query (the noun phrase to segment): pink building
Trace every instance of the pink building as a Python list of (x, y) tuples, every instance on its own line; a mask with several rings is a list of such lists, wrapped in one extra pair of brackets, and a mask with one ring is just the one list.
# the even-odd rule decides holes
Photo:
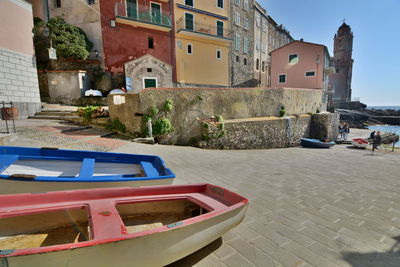
[(291, 88), (321, 89), (324, 91), (323, 98), (323, 102), (327, 102), (328, 76), (333, 70), (330, 63), (330, 58), (328, 50), (326, 46), (302, 41), (294, 41), (286, 45), (271, 52), (271, 88), (280, 88), (284, 87)]

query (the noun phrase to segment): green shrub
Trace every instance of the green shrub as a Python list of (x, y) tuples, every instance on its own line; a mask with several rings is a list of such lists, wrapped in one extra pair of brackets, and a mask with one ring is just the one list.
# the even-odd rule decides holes
[(286, 113), (286, 111), (283, 106), (282, 106), (279, 112), (279, 116), (282, 117), (284, 117)]
[(96, 106), (86, 106), (88, 107), (80, 108), (78, 110), (79, 114), (82, 116), (85, 122), (90, 122), (92, 119), (92, 113), (100, 107)]
[(222, 116), (221, 115), (217, 115), (216, 117), (216, 121), (219, 122), (223, 122), (224, 120)]
[[(89, 52), (93, 47), (93, 43), (90, 42), (83, 30), (73, 25), (66, 23), (62, 17), (54, 17), (46, 23), (38, 18), (33, 19), (35, 24), (33, 30), (35, 51), (37, 55), (45, 55), (50, 47), (50, 38), (52, 41), (53, 46), (57, 51), (57, 56), (60, 58), (70, 58), (80, 60), (85, 60), (89, 56)], [(46, 27), (49, 30), (50, 36), (46, 36)]]
[(126, 126), (121, 122), (117, 119), (111, 120), (113, 119), (109, 119), (107, 122), (106, 127), (107, 130), (113, 131), (117, 131), (121, 133), (126, 133)]
[(171, 99), (167, 99), (165, 102), (164, 107), (164, 111), (165, 113), (169, 113), (173, 111), (174, 107), (173, 102)]
[(149, 113), (150, 117), (153, 117), (159, 113), (159, 109), (155, 106), (153, 106), (149, 108)]
[(158, 117), (154, 119), (153, 124), (153, 135), (156, 136), (168, 135), (170, 133), (174, 131), (174, 128), (173, 128), (171, 123), (170, 120), (164, 117)]

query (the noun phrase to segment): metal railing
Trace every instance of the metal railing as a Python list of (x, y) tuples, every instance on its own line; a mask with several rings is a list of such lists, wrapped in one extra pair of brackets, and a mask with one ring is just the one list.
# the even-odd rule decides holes
[(11, 101), (9, 102), (3, 101), (0, 103), (1, 105), (1, 119), (5, 121), (5, 125), (6, 127), (4, 130), (2, 126), (0, 129), (0, 133), (6, 133), (8, 134), (12, 132), (10, 130), (11, 124), (10, 127), (8, 121), (11, 120), (12, 122), (12, 128), (14, 133), (16, 133), (16, 129), (15, 125), (14, 116), (16, 116), (16, 114), (14, 114), (14, 109), (13, 102)]
[(115, 4), (115, 16), (125, 18), (136, 21), (141, 22), (168, 27), (172, 28), (172, 24), (171, 15), (168, 13), (163, 12), (159, 9), (152, 9), (152, 6), (139, 5), (128, 3), (125, 6), (125, 2), (120, 2)]
[(193, 32), (197, 33), (210, 35), (212, 36), (231, 39), (232, 37), (232, 31), (229, 31), (228, 27), (201, 23), (191, 20), (186, 20), (184, 16), (183, 16), (176, 21), (176, 27), (178, 32), (182, 30)]

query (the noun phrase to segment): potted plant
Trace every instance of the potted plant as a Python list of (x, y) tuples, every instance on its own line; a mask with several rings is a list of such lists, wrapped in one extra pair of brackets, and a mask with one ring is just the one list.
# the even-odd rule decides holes
[(2, 119), (5, 120), (17, 119), (19, 114), (18, 108), (16, 107), (4, 107), (0, 109), (2, 110), (1, 111)]

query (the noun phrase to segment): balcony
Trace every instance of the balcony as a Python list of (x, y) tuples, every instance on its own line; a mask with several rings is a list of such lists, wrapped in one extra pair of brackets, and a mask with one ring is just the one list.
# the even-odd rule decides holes
[(171, 15), (161, 11), (161, 6), (154, 2), (152, 2), (150, 6), (145, 6), (133, 4), (127, 1), (125, 2), (116, 3), (115, 8), (115, 12), (116, 22), (123, 24), (130, 25), (134, 27), (138, 27), (167, 32), (171, 31), (172, 25)]
[(230, 32), (228, 28), (223, 25), (225, 24), (214, 25), (199, 23), (189, 18), (185, 17), (181, 17), (181, 18), (177, 20), (176, 25), (177, 33), (183, 33), (186, 35), (200, 38), (204, 38), (213, 40), (218, 41), (232, 41), (232, 32)]

